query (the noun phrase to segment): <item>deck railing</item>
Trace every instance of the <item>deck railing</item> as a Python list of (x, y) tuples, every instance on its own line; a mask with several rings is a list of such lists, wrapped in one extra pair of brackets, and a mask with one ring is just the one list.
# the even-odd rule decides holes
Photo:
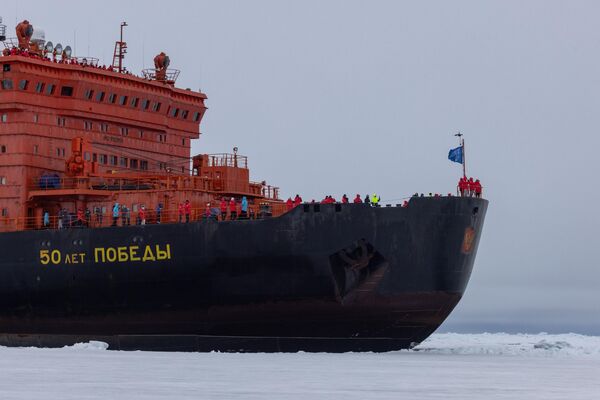
[(175, 189), (188, 189), (212, 190), (211, 180), (205, 177), (176, 175), (158, 177), (154, 176), (138, 177), (134, 178), (130, 177), (84, 177), (86, 178), (60, 177), (49, 176), (33, 179), (28, 185), (29, 191), (76, 190), (74, 189), (87, 190), (122, 191), (134, 190), (137, 191), (142, 190)]
[[(0, 232), (4, 232), (28, 230), (96, 228), (115, 226), (129, 226), (142, 224), (139, 214), (139, 210), (126, 213), (120, 212), (115, 222), (112, 211), (106, 208), (106, 211), (97, 213), (91, 210), (86, 218), (85, 214), (82, 219), (78, 219), (77, 214), (72, 212), (62, 216), (51, 215), (45, 220), (43, 215), (38, 217), (20, 217), (16, 218), (0, 217)], [(234, 218), (228, 208), (224, 220), (228, 221), (235, 220), (251, 220), (262, 219), (268, 216), (277, 216), (285, 212), (285, 205), (277, 203), (268, 203), (269, 213), (264, 212), (265, 208), (258, 204), (249, 205), (247, 214), (242, 216), (239, 203)], [(155, 210), (145, 210), (145, 225), (158, 224), (186, 223), (187, 219), (185, 213), (181, 214), (178, 210), (163, 210), (159, 213)], [(211, 207), (208, 215), (206, 208), (202, 209), (198, 208), (191, 209), (189, 216), (189, 222), (211, 220), (222, 221), (221, 211), (216, 203), (216, 207)]]
[(218, 154), (208, 154), (208, 167), (225, 167), (248, 168), (247, 157), (241, 155), (226, 153), (222, 153)]

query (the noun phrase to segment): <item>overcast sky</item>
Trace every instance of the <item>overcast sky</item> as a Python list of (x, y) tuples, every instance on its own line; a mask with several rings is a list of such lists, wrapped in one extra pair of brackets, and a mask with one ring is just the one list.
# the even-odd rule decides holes
[(27, 9), (17, 1), (6, 0), (0, 11), (12, 34), (16, 20), (27, 18), (34, 26), (45, 29), (47, 40), (73, 46), (79, 56), (96, 56), (109, 64), (121, 19), (130, 23), (124, 36), (130, 48), (125, 63), (133, 73), (151, 65), (153, 56), (163, 50), (171, 57), (171, 66), (182, 70), (178, 86), (204, 90), (209, 100), (201, 137), (193, 146), (194, 153), (228, 152), (236, 145), (249, 158), (252, 178), (281, 186), (284, 197), (299, 193), (306, 199), (379, 192), (384, 203), (418, 192), (453, 192), (461, 167), (446, 160), (448, 150), (457, 143), (453, 134), (460, 130), (466, 137), (468, 174), (481, 179), (490, 204), (474, 272), (465, 297), (441, 330), (568, 331), (600, 334), (600, 213), (599, 209), (600, 85), (600, 3), (593, 1), (280, 1), (53, 1), (28, 1)]

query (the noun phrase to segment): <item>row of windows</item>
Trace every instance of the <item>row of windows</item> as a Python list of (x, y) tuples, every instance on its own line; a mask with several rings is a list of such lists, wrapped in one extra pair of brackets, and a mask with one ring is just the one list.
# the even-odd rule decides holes
[[(99, 154), (86, 152), (83, 158), (87, 161), (99, 162), (100, 164), (117, 166), (118, 165), (122, 167), (128, 168), (139, 169), (144, 170), (148, 170), (148, 161), (146, 160), (129, 159), (126, 157), (118, 157), (114, 155)], [(66, 149), (58, 147), (56, 150), (56, 157), (64, 158), (66, 154)], [(39, 154), (39, 147), (36, 143), (33, 147), (33, 154)], [(5, 145), (0, 145), (0, 153), (6, 153), (7, 149)], [(159, 169), (166, 169), (166, 164), (162, 163), (158, 163)]]
[[(68, 120), (64, 117), (57, 117), (57, 125), (60, 127), (65, 127)], [(106, 134), (109, 130), (109, 125), (106, 123), (99, 123), (99, 131)], [(87, 131), (92, 131), (94, 127), (94, 123), (91, 121), (84, 121), (84, 129)], [(130, 128), (126, 127), (119, 127), (119, 131), (121, 135), (126, 137), (129, 136)], [(163, 143), (167, 143), (167, 134), (161, 134), (156, 135), (156, 140)], [(0, 122), (4, 123), (8, 121), (8, 115), (3, 113), (0, 117)], [(139, 129), (137, 133), (139, 138), (144, 138), (144, 131)], [(39, 118), (37, 114), (34, 114), (33, 119), (37, 124)], [(184, 146), (186, 145), (185, 138), (181, 138), (181, 145)]]
[(87, 161), (97, 162), (104, 165), (120, 166), (121, 167), (127, 168), (144, 170), (148, 170), (149, 166), (148, 161), (146, 160), (130, 159), (126, 157), (119, 157), (115, 155), (111, 155), (85, 152), (84, 155), (84, 159)]
[[(163, 103), (157, 102), (152, 102), (147, 99), (141, 99), (138, 97), (131, 97), (124, 95), (118, 95), (114, 93), (109, 93), (107, 98), (105, 91), (98, 91), (97, 93), (92, 89), (87, 89), (84, 93), (84, 99), (91, 100), (95, 99), (98, 102), (104, 102), (106, 97), (108, 103), (113, 104), (117, 104), (117, 99), (120, 106), (129, 106), (136, 109), (141, 103), (141, 110), (145, 111), (150, 109), (154, 112), (160, 112)], [(35, 93), (44, 93), (47, 95), (54, 95), (56, 86), (53, 84), (46, 84), (42, 82), (38, 82), (35, 87)], [(189, 115), (189, 111), (175, 107), (170, 107), (168, 111), (169, 116), (175, 118), (187, 119)], [(60, 90), (60, 95), (67, 97), (73, 96), (74, 88), (70, 86), (62, 86)], [(5, 90), (11, 90), (14, 88), (12, 79), (2, 79), (0, 83), (1, 88)], [(25, 91), (29, 86), (29, 81), (24, 79), (19, 81), (18, 88)], [(192, 120), (197, 123), (200, 119), (201, 113), (197, 110), (193, 115)]]

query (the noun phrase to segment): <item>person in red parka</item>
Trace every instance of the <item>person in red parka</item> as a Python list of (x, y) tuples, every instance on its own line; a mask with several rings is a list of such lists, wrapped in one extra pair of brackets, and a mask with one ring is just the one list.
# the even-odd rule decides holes
[(346, 194), (344, 194), (342, 198), (342, 203), (344, 204), (348, 204), (349, 202), (349, 200)]
[(360, 194), (356, 194), (356, 196), (353, 201), (354, 204), (358, 204), (363, 202), (360, 196)]
[(230, 214), (230, 220), (235, 220), (237, 217), (237, 205), (235, 199), (232, 197), (229, 204)]
[(479, 180), (478, 179), (474, 182), (473, 187), (474, 185), (475, 196), (479, 198), (480, 196), (481, 198), (482, 190), (482, 186)]
[(459, 192), (461, 196), (464, 196), (467, 189), (467, 181), (465, 176), (464, 176), (462, 177), (461, 177), (458, 184)]
[(184, 212), (184, 208), (183, 203), (179, 203), (178, 207), (179, 223), (181, 223), (183, 219)]
[(138, 217), (141, 225), (145, 225), (146, 223), (146, 217), (145, 210), (145, 206), (141, 206), (138, 212)]
[(298, 206), (302, 203), (302, 199), (297, 193), (294, 200), (294, 207)]
[(292, 209), (293, 207), (294, 209), (294, 203), (290, 196), (286, 202), (286, 206), (288, 211)]
[(186, 200), (184, 206), (184, 211), (185, 215), (186, 223), (189, 223), (191, 211), (191, 205), (189, 201), (190, 200)]
[(470, 177), (467, 183), (467, 191), (469, 196), (473, 196), (475, 192), (475, 185), (472, 177)]
[(220, 203), (220, 207), (221, 219), (223, 222), (226, 218), (227, 214), (227, 202), (225, 197), (223, 197)]

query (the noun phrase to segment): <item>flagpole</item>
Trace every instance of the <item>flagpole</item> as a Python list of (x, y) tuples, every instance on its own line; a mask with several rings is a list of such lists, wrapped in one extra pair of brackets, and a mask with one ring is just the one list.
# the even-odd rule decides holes
[(461, 136), (461, 141), (463, 157), (463, 175), (466, 179), (466, 156), (464, 140)]

